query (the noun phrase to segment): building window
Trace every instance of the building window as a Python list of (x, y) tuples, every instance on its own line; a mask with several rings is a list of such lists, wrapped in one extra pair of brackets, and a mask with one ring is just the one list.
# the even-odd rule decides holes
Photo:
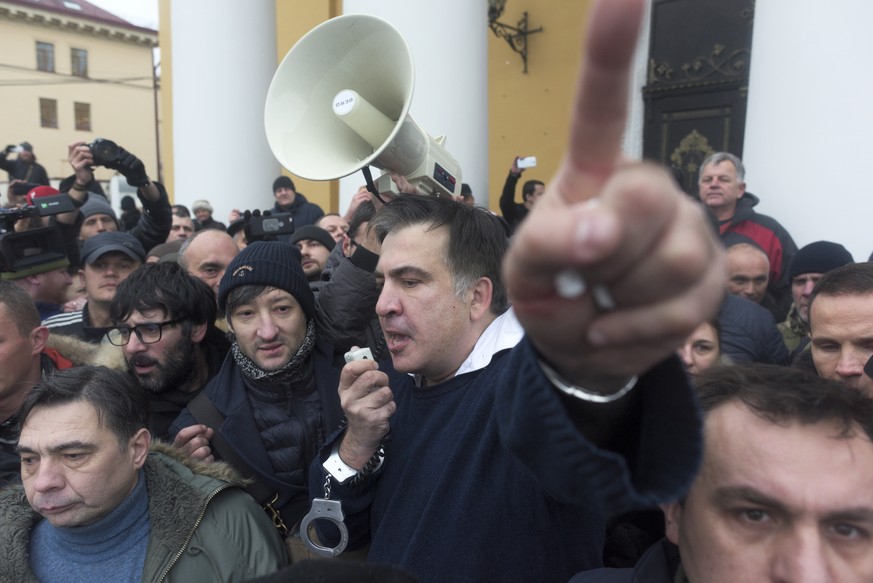
[(71, 48), (71, 72), (73, 76), (86, 77), (88, 76), (88, 51), (83, 49)]
[(40, 109), (41, 127), (52, 128), (58, 128), (57, 101), (54, 99), (40, 98)]
[(75, 129), (83, 131), (91, 131), (91, 121), (90, 104), (76, 102), (74, 104), (75, 112), (74, 110), (75, 118)]
[(41, 71), (51, 72), (55, 72), (54, 53), (54, 47), (52, 43), (38, 42), (36, 43), (37, 61), (37, 69)]

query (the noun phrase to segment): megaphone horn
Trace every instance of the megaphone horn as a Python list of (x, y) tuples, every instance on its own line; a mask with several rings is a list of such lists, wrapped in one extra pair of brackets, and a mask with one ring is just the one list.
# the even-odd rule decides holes
[(278, 161), (293, 174), (311, 180), (331, 180), (349, 175), (368, 165), (404, 176), (423, 193), (449, 195), (460, 193), (461, 168), (439, 140), (435, 140), (420, 128), (408, 114), (414, 85), (414, 67), (407, 43), (395, 28), (382, 19), (366, 15), (347, 15), (331, 19), (312, 29), (291, 48), (276, 71), (268, 91), (264, 115), (267, 140)]

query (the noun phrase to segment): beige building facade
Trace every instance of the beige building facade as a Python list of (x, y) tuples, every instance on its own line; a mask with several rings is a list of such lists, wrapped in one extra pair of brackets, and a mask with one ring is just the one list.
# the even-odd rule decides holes
[[(0, 147), (25, 141), (30, 143), (53, 183), (72, 173), (67, 158), (68, 144), (80, 140), (89, 143), (99, 137), (113, 140), (142, 159), (150, 176), (158, 179), (157, 99), (153, 71), (153, 48), (157, 46), (158, 32), (134, 26), (83, 1), (65, 0), (2, 0), (0, 4)], [(116, 172), (99, 167), (95, 172), (97, 180), (108, 181)], [(6, 173), (0, 171), (0, 188), (5, 194)]]

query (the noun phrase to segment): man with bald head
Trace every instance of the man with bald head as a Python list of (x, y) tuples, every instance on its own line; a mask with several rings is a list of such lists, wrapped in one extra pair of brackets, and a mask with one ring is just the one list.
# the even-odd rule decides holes
[(189, 274), (200, 279), (209, 285), (217, 296), (219, 283), (228, 264), (240, 252), (232, 237), (224, 231), (213, 229), (206, 229), (197, 232), (181, 246), (178, 256), (178, 262)]
[(728, 272), (728, 281), (727, 286), (728, 292), (745, 298), (761, 305), (766, 296), (770, 266), (769, 259), (765, 252), (759, 247), (751, 243), (738, 243), (729, 247), (726, 252)]

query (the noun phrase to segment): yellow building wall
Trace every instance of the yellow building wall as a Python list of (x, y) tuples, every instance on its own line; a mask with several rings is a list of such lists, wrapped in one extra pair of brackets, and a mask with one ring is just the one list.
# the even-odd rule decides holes
[[(276, 4), (277, 65), (298, 40), (318, 24), (341, 14), (342, 0), (278, 0)], [(292, 177), (297, 190), (305, 194), (308, 200), (320, 206), (326, 212), (339, 212), (339, 181), (312, 181), (301, 178), (283, 169), (283, 173)]]
[[(157, 152), (151, 47), (157, 40), (156, 35), (82, 21), (95, 32), (90, 32), (71, 25), (75, 20), (52, 13), (35, 10), (22, 11), (20, 6), (0, 2), (0, 55), (5, 66), (0, 67), (0, 83), (3, 87), (0, 111), (0, 148), (23, 141), (30, 142), (39, 161), (54, 181), (72, 174), (72, 170), (67, 160), (68, 144), (78, 140), (90, 142), (99, 137), (111, 139), (141, 158), (151, 176), (157, 175)], [(54, 44), (55, 73), (36, 71), (36, 45), (38, 41)], [(39, 98), (57, 100), (58, 128), (43, 128), (40, 124)], [(88, 78), (71, 77), (71, 47), (88, 51)], [(91, 111), (91, 131), (77, 131), (75, 127), (74, 102), (89, 103)], [(116, 172), (101, 167), (94, 170), (97, 180), (106, 181)]]
[(174, 203), (174, 170), (172, 162), (174, 158), (173, 137), (173, 106), (172, 59), (168, 57), (172, 54), (172, 39), (171, 32), (172, 28), (170, 4), (172, 0), (159, 0), (159, 44), (161, 48), (160, 71), (161, 84), (160, 101), (160, 147), (162, 164), (161, 175), (164, 184), (167, 189), (171, 204)]
[[(511, 50), (506, 41), (490, 33), (488, 42), (489, 96), (489, 209), (498, 210), (499, 198), (510, 167), (515, 156), (536, 156), (538, 166), (525, 171), (521, 180), (538, 179), (547, 183), (558, 167), (569, 138), (568, 124), (590, 0), (552, 0), (545, 2), (530, 0), (510, 0), (500, 21), (515, 27), (524, 11), (528, 11), (528, 25), (531, 30), (542, 26), (544, 31), (528, 36), (528, 73), (524, 75), (521, 56)], [(516, 201), (521, 202), (521, 184), (516, 191)]]
[[(515, 26), (525, 10), (529, 13), (529, 28), (543, 27), (544, 31), (528, 37), (528, 73), (524, 74), (521, 57), (510, 49), (505, 40), (498, 38), (488, 31), (489, 95), (489, 182), (488, 207), (497, 211), (500, 193), (513, 158), (517, 155), (537, 156), (538, 166), (525, 172), (524, 179), (536, 178), (547, 182), (556, 171), (568, 139), (568, 122), (590, 0), (551, 0), (544, 2), (529, 0), (510, 0), (500, 21)], [(342, 0), (282, 0), (276, 2), (277, 65), (293, 45), (312, 28), (330, 18), (342, 14)], [(337, 212), (339, 204), (339, 181), (309, 181), (285, 172), (293, 178), (298, 189), (327, 212)], [(162, 155), (164, 160), (172, 160), (172, 70), (169, 59), (162, 59)], [(170, 52), (170, 0), (160, 0), (160, 44), (165, 55)], [(164, 169), (166, 183), (172, 186), (172, 168), (167, 165)], [(515, 200), (520, 201), (520, 187)]]

